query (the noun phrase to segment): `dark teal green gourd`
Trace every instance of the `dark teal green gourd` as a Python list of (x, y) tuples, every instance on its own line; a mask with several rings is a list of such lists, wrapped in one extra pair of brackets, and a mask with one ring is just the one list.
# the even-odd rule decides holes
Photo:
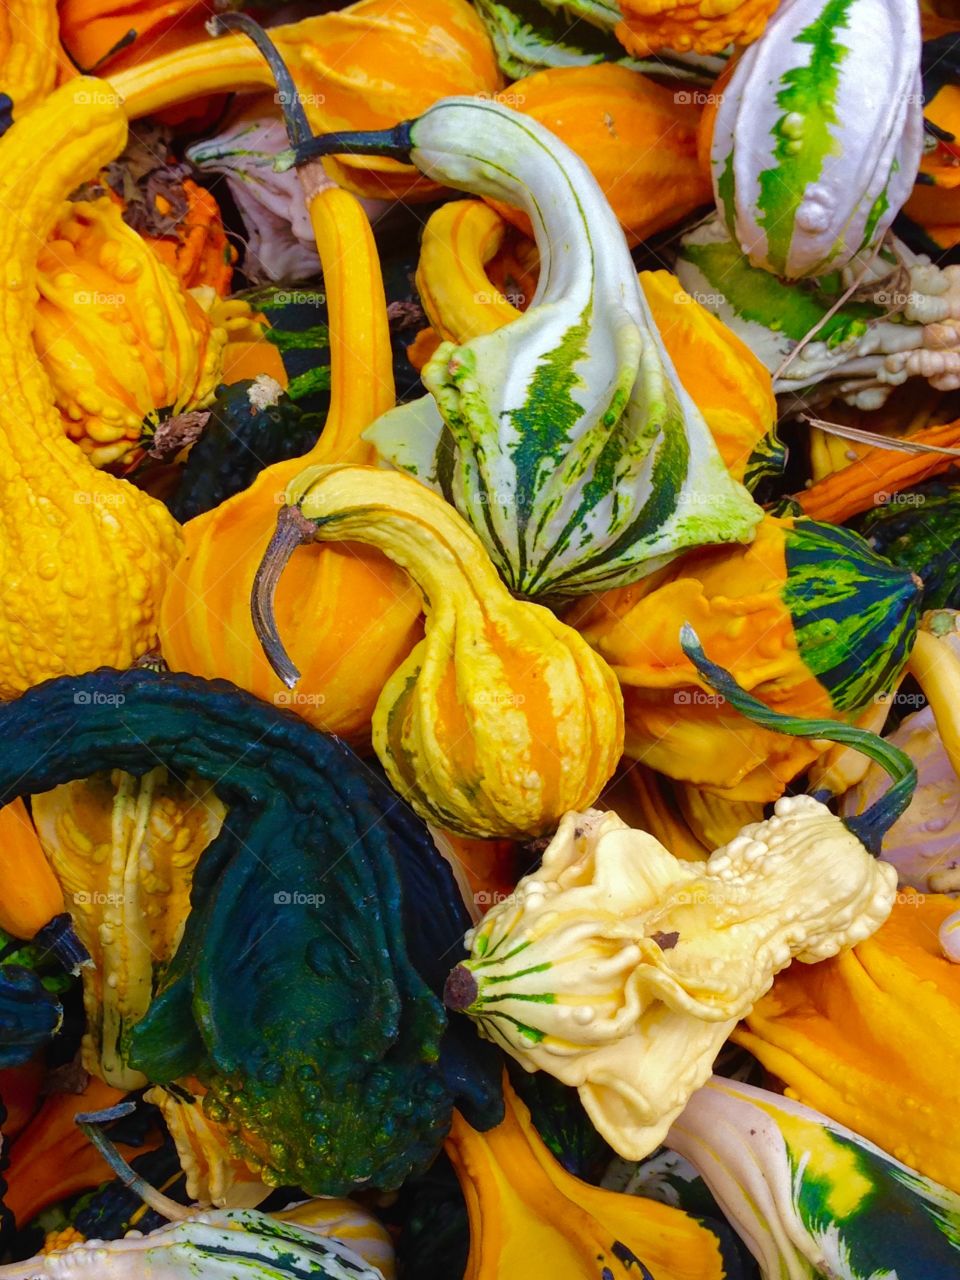
[[(273, 1185), (300, 1185), (310, 1194), (344, 1195), (360, 1184), (390, 1189), (434, 1157), (456, 1104), (486, 1128), (502, 1114), (497, 1061), (446, 1037), (443, 1007), (419, 970), (444, 970), (463, 933), (463, 907), (452, 905), (452, 876), (420, 822), (345, 745), (224, 682), (144, 670), (102, 671), (50, 681), (0, 709), (0, 803), (113, 767), (139, 776), (161, 763), (181, 778), (192, 772), (213, 781), (229, 810), (222, 831), (199, 860), (183, 942), (158, 984), (154, 1002), (129, 1039), (130, 1061), (156, 1083), (196, 1076), (207, 1088), (210, 1113), (233, 1131)], [(404, 899), (403, 877), (422, 887)]]
[(857, 522), (858, 530), (878, 552), (892, 562), (917, 574), (923, 584), (923, 604), (926, 609), (960, 608), (960, 557), (956, 554), (960, 540), (960, 483), (937, 480), (891, 496), (889, 503), (875, 507)]

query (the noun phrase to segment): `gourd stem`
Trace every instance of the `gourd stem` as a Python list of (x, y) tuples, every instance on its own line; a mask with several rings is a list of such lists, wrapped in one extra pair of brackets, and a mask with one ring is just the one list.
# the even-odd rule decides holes
[(91, 962), (91, 956), (76, 933), (71, 916), (67, 913), (60, 913), (54, 917), (36, 933), (33, 939), (34, 945), (41, 947), (45, 952), (53, 955), (66, 971), (75, 975), (79, 973), (81, 967)]
[(101, 1126), (131, 1114), (137, 1109), (134, 1102), (125, 1102), (97, 1112), (77, 1114), (74, 1121), (124, 1185), (137, 1195), (148, 1206), (163, 1217), (171, 1221), (188, 1221), (196, 1215), (194, 1210), (175, 1201), (164, 1195), (145, 1180), (126, 1162), (109, 1139), (102, 1131)]
[(298, 167), (320, 157), (334, 154), (379, 155), (408, 162), (413, 145), (412, 132), (413, 121), (402, 121), (391, 129), (359, 131), (334, 132), (311, 137), (294, 148), (294, 163)]
[(917, 780), (917, 769), (910, 757), (890, 742), (867, 730), (838, 721), (795, 717), (776, 712), (745, 691), (728, 671), (708, 659), (692, 626), (686, 622), (680, 632), (681, 648), (708, 685), (725, 699), (735, 710), (760, 726), (785, 735), (806, 738), (820, 738), (852, 746), (881, 766), (893, 780), (893, 786), (862, 814), (844, 820), (845, 824), (872, 853), (879, 853), (882, 837), (909, 805)]
[(279, 634), (275, 614), (275, 599), (277, 586), (286, 566), (297, 547), (315, 541), (315, 526), (294, 506), (284, 506), (279, 513), (276, 528), (256, 572), (251, 593), (251, 611), (255, 633), (273, 670), (289, 689), (295, 686), (301, 674), (288, 655)]
[(245, 13), (231, 12), (213, 17), (208, 28), (213, 35), (235, 32), (245, 35), (254, 43), (268, 64), (274, 76), (278, 91), (276, 96), (282, 111), (292, 154), (283, 167), (289, 168), (291, 164), (298, 169), (323, 156), (335, 154), (357, 154), (385, 156), (408, 161), (412, 145), (410, 121), (401, 122), (392, 129), (338, 132), (314, 136), (305, 113), (295, 82), (278, 49), (261, 25)]
[(278, 49), (259, 23), (243, 12), (229, 12), (215, 16), (210, 21), (207, 28), (214, 36), (229, 32), (236, 32), (247, 36), (256, 46), (269, 66), (276, 82), (278, 91), (276, 98), (281, 108), (287, 133), (291, 146), (296, 149), (313, 137), (295, 82)]

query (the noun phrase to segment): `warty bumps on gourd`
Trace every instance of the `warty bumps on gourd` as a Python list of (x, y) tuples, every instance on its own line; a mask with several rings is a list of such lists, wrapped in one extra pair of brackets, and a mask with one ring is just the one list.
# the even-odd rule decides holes
[[(179, 547), (179, 529), (162, 504), (139, 489), (96, 470), (66, 436), (49, 381), (37, 359), (32, 339), (37, 301), (37, 257), (71, 193), (123, 150), (127, 135), (126, 120), (116, 95), (101, 81), (81, 77), (61, 86), (0, 138), (0, 212), (5, 250), (0, 355), (0, 502), (3, 524), (0, 600), (0, 697), (12, 697), (49, 676), (87, 671), (105, 662), (126, 666), (155, 643), (158, 600)], [(37, 156), (48, 151), (50, 137), (58, 138), (57, 146), (39, 166)]]
[(631, 829), (613, 812), (568, 813), (546, 851), (539, 870), (523, 878), (511, 898), (494, 906), (466, 939), (471, 957), (451, 971), (444, 999), (449, 1007), (468, 1012), (486, 1035), (529, 1071), (544, 1070), (577, 1089), (593, 1124), (622, 1157), (636, 1160), (655, 1150), (691, 1095), (709, 1076), (716, 1055), (737, 1024), (792, 959), (814, 964), (874, 933), (890, 913), (896, 890), (895, 868), (877, 860), (828, 808), (807, 795), (779, 799), (771, 819), (749, 825), (702, 863), (680, 861), (649, 834)]

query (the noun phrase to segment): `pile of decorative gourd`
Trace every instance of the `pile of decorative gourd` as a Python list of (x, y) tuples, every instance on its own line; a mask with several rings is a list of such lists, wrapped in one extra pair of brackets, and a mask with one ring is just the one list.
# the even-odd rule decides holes
[(960, 910), (960, 268), (960, 23), (951, 0), (376, 0), (235, 6), (208, 0), (8, 0), (0, 13), (0, 1183), (0, 1277), (516, 1280), (520, 1277), (682, 1280), (935, 1280), (960, 1275)]

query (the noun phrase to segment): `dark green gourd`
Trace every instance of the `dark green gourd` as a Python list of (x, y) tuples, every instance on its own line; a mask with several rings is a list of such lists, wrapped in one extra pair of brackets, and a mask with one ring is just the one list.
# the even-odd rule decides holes
[(130, 1062), (158, 1084), (195, 1076), (206, 1086), (208, 1110), (234, 1132), (241, 1147), (273, 1185), (299, 1185), (311, 1194), (342, 1195), (361, 1184), (390, 1189), (432, 1159), (446, 1131), (454, 1104), (484, 1128), (502, 1115), (496, 1056), (445, 1035), (445, 1016), (435, 992), (459, 947), (466, 918), (449, 869), (437, 853), (424, 826), (345, 745), (222, 681), (210, 682), (180, 674), (102, 669), (82, 677), (51, 680), (0, 709), (0, 803), (113, 767), (139, 776), (161, 763), (180, 777), (193, 773), (213, 782), (228, 811), (222, 830), (198, 862), (183, 940), (167, 970), (160, 974), (153, 1003), (130, 1035)]

